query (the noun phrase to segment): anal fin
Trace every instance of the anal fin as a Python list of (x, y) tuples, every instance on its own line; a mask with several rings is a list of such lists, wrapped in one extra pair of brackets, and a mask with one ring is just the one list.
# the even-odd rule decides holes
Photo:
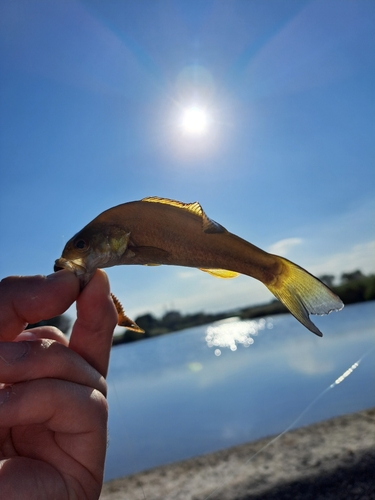
[(239, 276), (239, 273), (232, 271), (220, 269), (211, 269), (199, 268), (200, 270), (209, 274), (215, 277), (225, 279), (231, 279), (235, 278)]

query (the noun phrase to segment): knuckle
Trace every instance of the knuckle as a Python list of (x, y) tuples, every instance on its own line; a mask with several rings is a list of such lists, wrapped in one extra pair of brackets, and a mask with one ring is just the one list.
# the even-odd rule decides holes
[(108, 416), (108, 402), (105, 396), (99, 390), (95, 389), (92, 392), (91, 397), (94, 403), (94, 405), (98, 414), (102, 416), (106, 420)]

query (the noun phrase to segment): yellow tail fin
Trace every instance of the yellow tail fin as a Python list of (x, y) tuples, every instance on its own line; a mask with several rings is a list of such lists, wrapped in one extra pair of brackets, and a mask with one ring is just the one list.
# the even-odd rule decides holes
[(276, 257), (282, 261), (283, 271), (277, 278), (273, 284), (267, 286), (272, 293), (288, 308), (292, 315), (302, 323), (307, 328), (314, 333), (319, 336), (323, 335), (310, 319), (308, 314), (323, 315), (335, 311), (341, 310), (344, 306), (340, 298), (336, 295), (324, 284), (305, 270), (285, 258)]

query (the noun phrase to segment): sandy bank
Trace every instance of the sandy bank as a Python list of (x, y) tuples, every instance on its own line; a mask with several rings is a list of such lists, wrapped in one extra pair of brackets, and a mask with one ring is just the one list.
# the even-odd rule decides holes
[(246, 464), (248, 459), (269, 442), (273, 438), (268, 438), (207, 455), (157, 468), (128, 477), (111, 481), (104, 484), (100, 500), (213, 500), (370, 500), (375, 499), (375, 408), (365, 411), (332, 419), (288, 432)]

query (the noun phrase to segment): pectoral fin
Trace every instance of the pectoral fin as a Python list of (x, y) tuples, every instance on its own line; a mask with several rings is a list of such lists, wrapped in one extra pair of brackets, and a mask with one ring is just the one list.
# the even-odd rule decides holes
[(127, 263), (133, 263), (150, 266), (155, 266), (164, 264), (168, 263), (169, 256), (169, 252), (163, 249), (155, 247), (147, 246), (132, 246), (128, 248), (126, 255)]
[(210, 269), (198, 268), (202, 271), (212, 275), (213, 276), (219, 278), (226, 279), (230, 279), (235, 278), (239, 276), (239, 273), (232, 271), (220, 269)]
[(123, 233), (118, 237), (114, 237), (110, 239), (110, 246), (112, 251), (116, 253), (118, 257), (121, 257), (124, 253), (127, 248), (129, 241), (130, 237), (130, 233)]

